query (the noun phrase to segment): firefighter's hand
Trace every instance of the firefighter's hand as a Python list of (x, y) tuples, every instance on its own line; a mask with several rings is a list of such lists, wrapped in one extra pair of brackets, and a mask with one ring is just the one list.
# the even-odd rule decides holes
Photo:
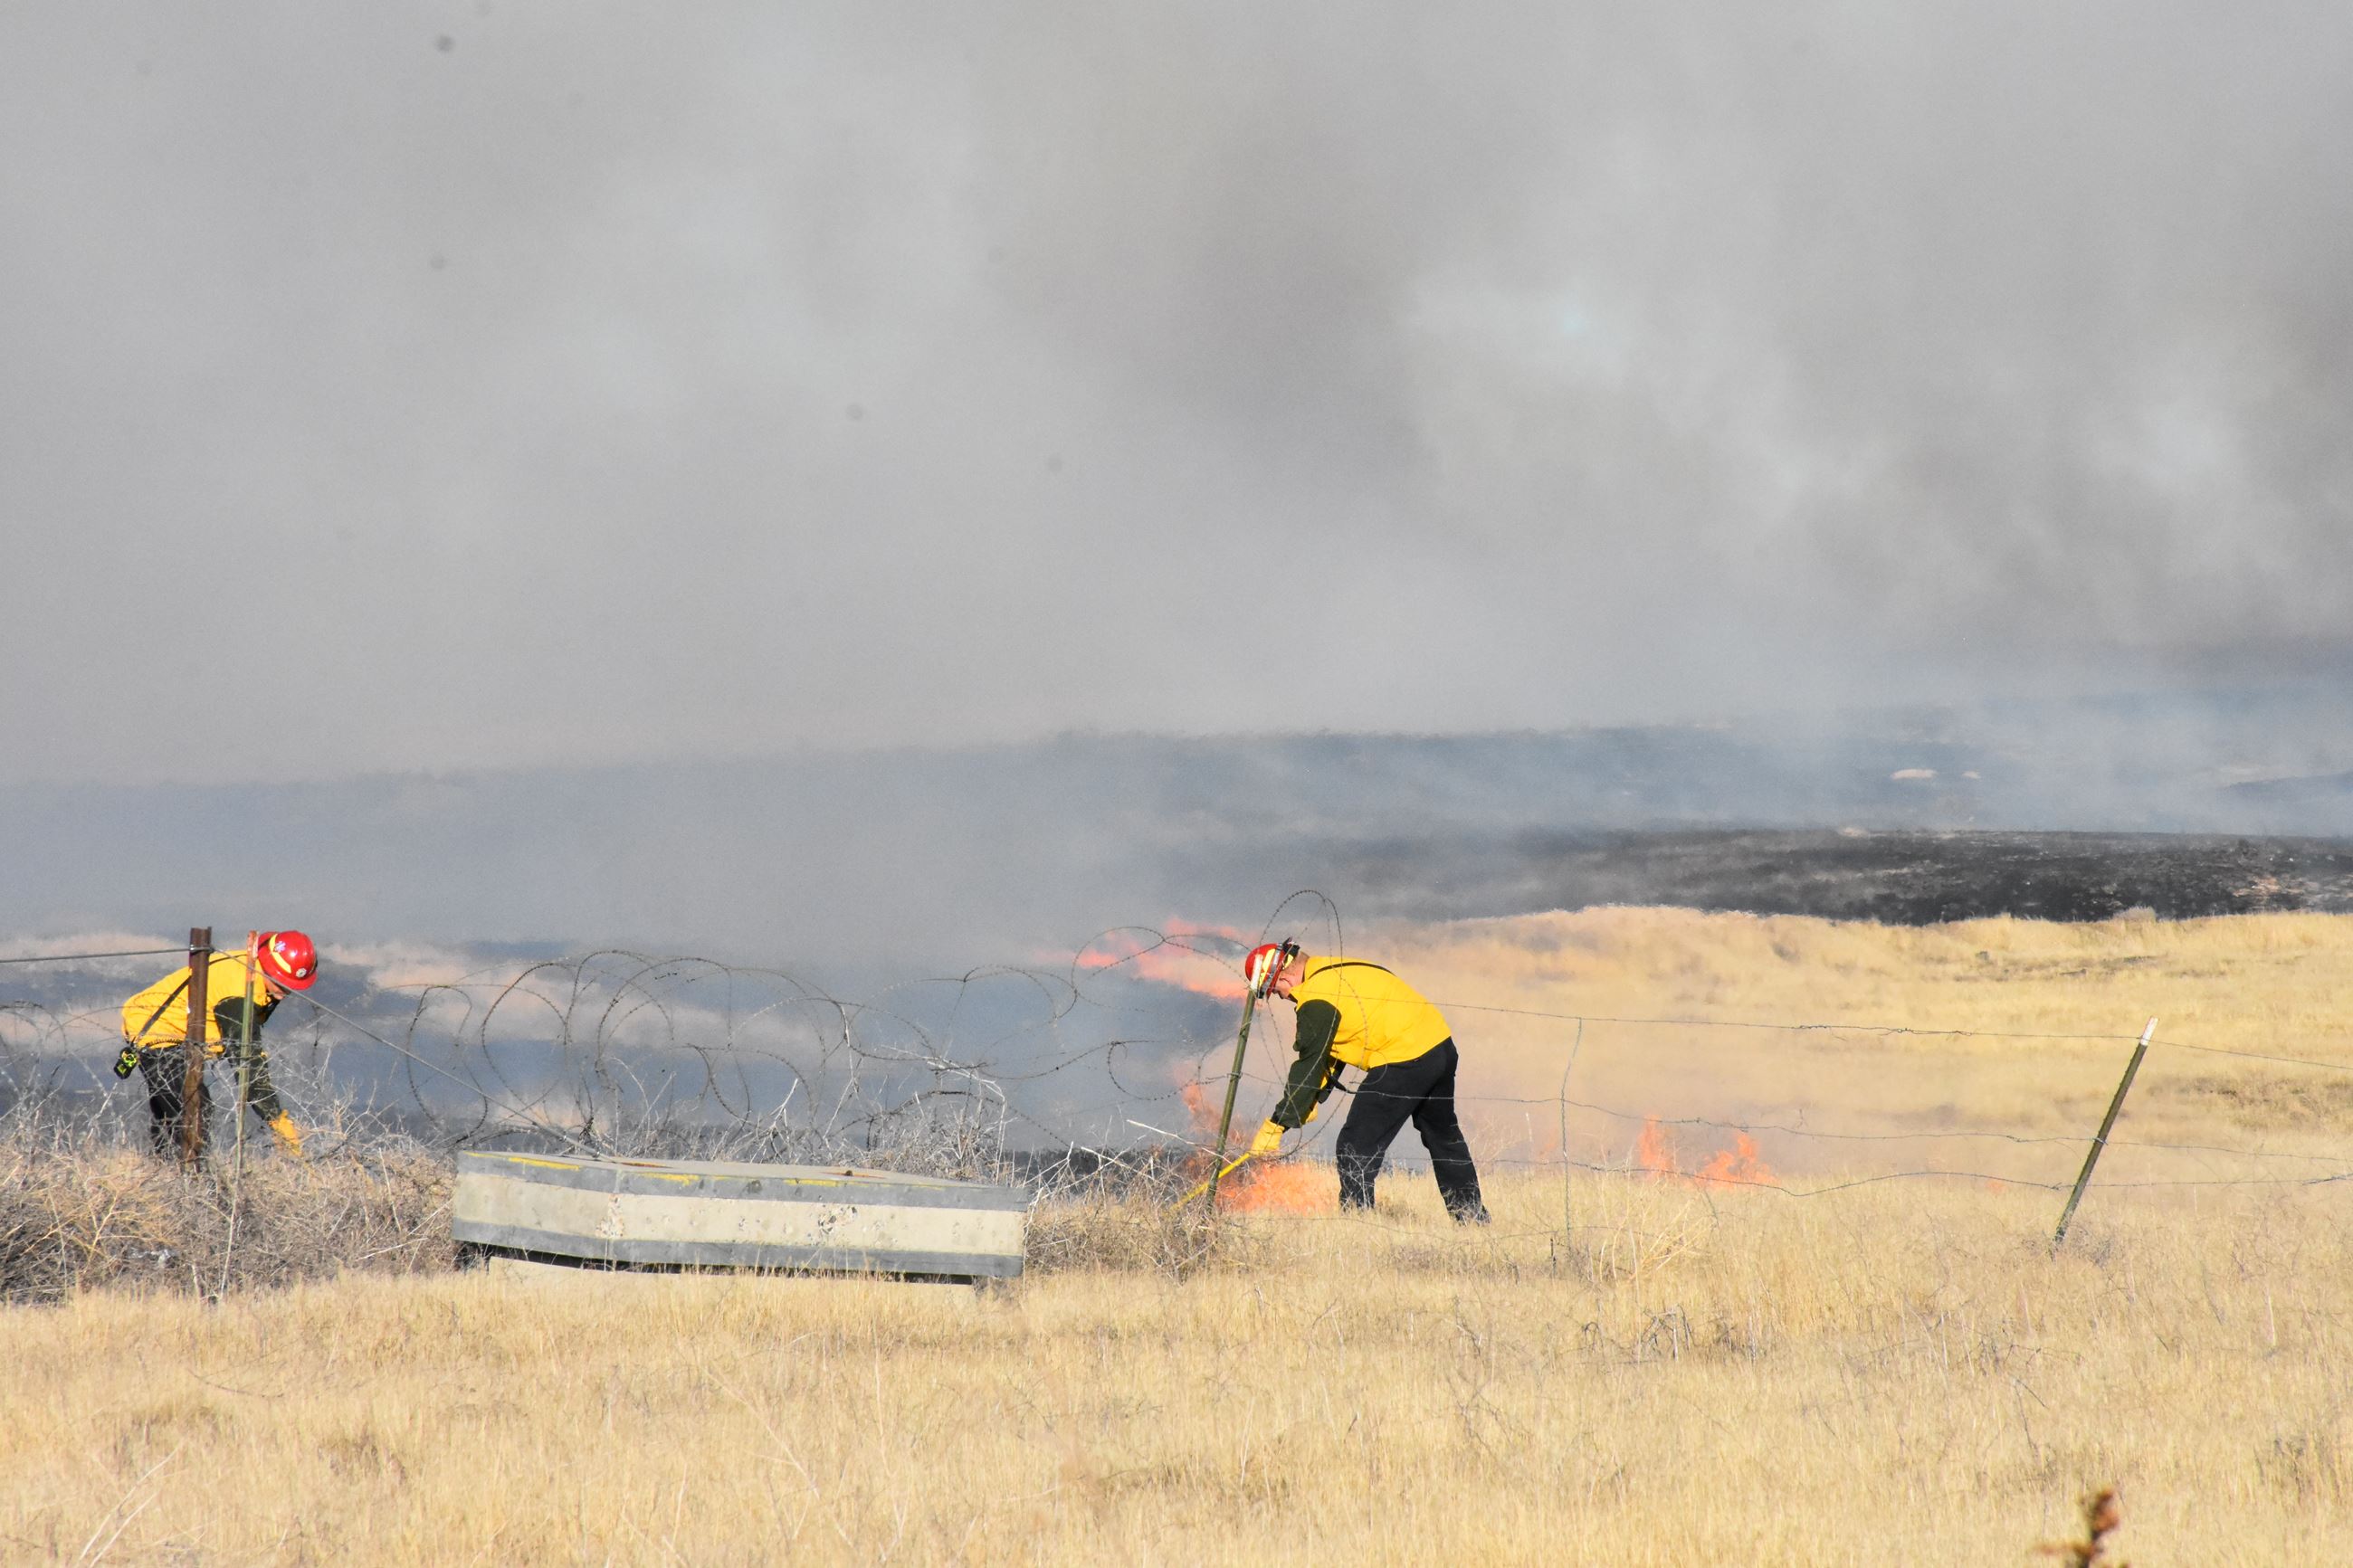
[(1250, 1147), (1249, 1153), (1254, 1157), (1270, 1157), (1280, 1153), (1282, 1141), (1286, 1130), (1270, 1119), (1262, 1125)]

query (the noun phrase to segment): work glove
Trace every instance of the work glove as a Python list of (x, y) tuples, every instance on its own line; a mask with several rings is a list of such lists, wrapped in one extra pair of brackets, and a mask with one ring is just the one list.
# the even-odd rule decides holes
[(288, 1113), (281, 1111), (269, 1122), (269, 1130), (275, 1136), (282, 1152), (297, 1160), (304, 1158), (301, 1131)]
[(139, 1057), (137, 1047), (126, 1044), (113, 1064), (113, 1074), (120, 1079), (127, 1079), (138, 1067)]
[(1261, 1127), (1248, 1152), (1251, 1157), (1270, 1157), (1280, 1153), (1282, 1139), (1287, 1130), (1270, 1119)]

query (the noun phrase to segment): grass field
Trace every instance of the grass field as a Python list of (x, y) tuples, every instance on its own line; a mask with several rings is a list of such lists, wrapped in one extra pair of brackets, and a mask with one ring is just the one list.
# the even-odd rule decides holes
[[(2013, 1180), (2070, 1181), (2142, 1026), (2155, 1016), (2159, 1038), (2134, 1087), (2129, 1121), (2102, 1167), (2107, 1180), (2279, 1176), (2283, 1163), (2182, 1156), (2147, 1144), (2191, 1144), (2316, 1156), (2311, 1171), (2337, 1168), (2353, 1109), (2353, 917), (2297, 914), (2073, 925), (1999, 919), (1920, 928), (1656, 910), (1599, 910), (1371, 933), (1350, 947), (1392, 963), (1448, 1007), (1464, 1054), (1463, 1091), (1493, 1149), (1547, 1157), (1560, 1150), (1553, 1118), (1575, 1026), (1556, 1013), (1587, 1016), (1569, 1097), (1621, 1113), (1571, 1115), (1569, 1153), (1590, 1160), (1623, 1154), (1645, 1112), (1919, 1139), (1876, 1152), (1881, 1164), (1967, 1165)], [(1830, 1140), (1759, 1136), (1777, 1169), (1851, 1168), (1864, 1152)], [(2073, 1141), (2063, 1146), (1953, 1138), (1968, 1131)], [(2316, 1059), (2322, 1068), (2215, 1054), (2191, 1047)], [(1812, 1026), (1806, 1028), (1694, 1026), (1693, 1018)], [(1945, 1032), (1888, 1035), (1882, 1025)]]
[[(1228, 1220), (1207, 1244), (1133, 1202), (1040, 1214), (1031, 1277), (1004, 1292), (850, 1281), (366, 1275), (205, 1302), (106, 1289), (0, 1314), (0, 1558), (56, 1563), (2016, 1563), (2071, 1531), (2083, 1492), (2122, 1489), (2121, 1552), (2140, 1566), (2351, 1562), (2348, 1184), (2236, 1184), (2205, 1172), (2276, 1163), (2147, 1147), (2157, 1131), (2216, 1146), (2316, 1153), (2347, 1147), (2328, 1071), (2158, 1050), (2116, 1157), (2209, 1185), (2094, 1188), (2064, 1253), (2048, 1250), (2057, 1196), (2021, 1181), (1890, 1181), (1818, 1195), (1496, 1162), (1490, 1232), (1446, 1225), (1426, 1176), (1392, 1176), (1375, 1219), (1265, 1213)], [(1671, 1015), (2127, 1036), (2153, 1012), (2205, 1044), (2353, 1063), (2353, 921), (2298, 916), (2063, 928), (2000, 921), (1914, 931), (1643, 910), (1381, 932), (1378, 952), (1443, 998), (1625, 1017)], [(2085, 1132), (2127, 1047), (1956, 1036), (1747, 1033), (1589, 1027), (1576, 1070), (1596, 1101), (1673, 1111), (1732, 1101), (1879, 1126), (1914, 1116)], [(1558, 1020), (1456, 1014), (1474, 1088), (1557, 1094)], [(1807, 1186), (1914, 1157), (1786, 1141)], [(2082, 1147), (2018, 1146), (2070, 1176)]]

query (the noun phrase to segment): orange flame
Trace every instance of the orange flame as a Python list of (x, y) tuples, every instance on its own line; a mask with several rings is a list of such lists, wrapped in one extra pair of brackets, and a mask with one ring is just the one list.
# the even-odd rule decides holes
[(1698, 1181), (1734, 1184), (1751, 1184), (1771, 1181), (1773, 1173), (1758, 1156), (1756, 1142), (1746, 1132), (1736, 1131), (1734, 1149), (1718, 1151), (1702, 1167), (1697, 1175)]
[(1746, 1132), (1735, 1131), (1733, 1148), (1716, 1151), (1695, 1171), (1684, 1170), (1672, 1135), (1657, 1117), (1647, 1118), (1636, 1142), (1632, 1161), (1636, 1169), (1661, 1178), (1699, 1184), (1750, 1184), (1771, 1182), (1775, 1174), (1760, 1157), (1755, 1141)]
[[(1230, 1212), (1312, 1214), (1332, 1212), (1336, 1209), (1337, 1186), (1336, 1172), (1327, 1167), (1311, 1166), (1287, 1162), (1250, 1162), (1220, 1181), (1218, 1193), (1219, 1207)], [(1222, 1100), (1201, 1083), (1185, 1083), (1178, 1091), (1196, 1131), (1205, 1140), (1213, 1137), (1222, 1108)], [(1198, 1147), (1184, 1158), (1181, 1167), (1188, 1180), (1205, 1179), (1218, 1165), (1208, 1147)]]
[(1236, 962), (1191, 944), (1190, 939), (1206, 937), (1247, 947), (1249, 937), (1232, 929), (1171, 920), (1162, 931), (1119, 931), (1097, 939), (1075, 956), (1076, 968), (1094, 973), (1124, 966), (1140, 978), (1220, 1000), (1241, 1001), (1246, 990)]
[(1637, 1140), (1633, 1158), (1636, 1168), (1644, 1172), (1665, 1176), (1679, 1176), (1682, 1173), (1672, 1137), (1654, 1116), (1646, 1120)]
[(1337, 1173), (1334, 1169), (1286, 1161), (1274, 1163), (1254, 1163), (1245, 1167), (1219, 1191), (1220, 1205), (1234, 1213), (1320, 1214), (1335, 1212), (1337, 1201)]

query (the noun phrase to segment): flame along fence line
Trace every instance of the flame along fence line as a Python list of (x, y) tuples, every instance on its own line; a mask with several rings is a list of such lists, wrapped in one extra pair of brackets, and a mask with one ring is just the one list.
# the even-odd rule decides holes
[[(1732, 1189), (1763, 1192), (1795, 1200), (1833, 1196), (1867, 1188), (1923, 1180), (1968, 1180), (2057, 1195), (2069, 1192), (2072, 1183), (2032, 1180), (1942, 1168), (1890, 1171), (1799, 1186), (1768, 1179), (1735, 1176), (1677, 1176), (1622, 1164), (1557, 1159), (1546, 1162), (1482, 1161), (1481, 1164), (1525, 1165), (1564, 1176), (1562, 1220), (1535, 1228), (1494, 1227), (1475, 1232), (1475, 1239), (1492, 1243), (1539, 1240), (1588, 1230), (1638, 1237), (1660, 1235), (1620, 1215), (1597, 1220), (1574, 1218), (1574, 1196), (1565, 1181), (1579, 1173), (1644, 1184), (1677, 1180), (1696, 1196), (1704, 1197), (1711, 1190)], [(2353, 1170), (2324, 1177), (2302, 1178), (2186, 1179), (2095, 1183), (2096, 1190), (2105, 1193), (2151, 1189), (2316, 1187), (2338, 1184), (2353, 1177)], [(1423, 1235), (1421, 1228), (1374, 1212), (1328, 1209), (1286, 1211), (1290, 1217), (1323, 1225), (1343, 1225), (1399, 1236)]]
[[(1756, 1133), (1823, 1143), (1904, 1143), (1945, 1141), (1983, 1141), (2015, 1145), (2051, 1145), (2080, 1156), (2096, 1142), (2106, 1148), (2323, 1166), (2324, 1171), (2271, 1176), (2202, 1176), (2109, 1179), (2094, 1184), (2103, 1191), (2333, 1186), (2353, 1180), (2353, 1151), (2331, 1154), (2221, 1144), (2069, 1133), (2030, 1133), (1995, 1129), (1928, 1129), (1885, 1132), (1837, 1131), (1763, 1120), (1661, 1115), (1570, 1097), (1566, 1089), (1588, 1026), (1598, 1025), (1831, 1035), (2132, 1045), (2142, 1037), (2121, 1033), (1996, 1030), (1826, 1021), (1780, 1021), (1578, 1014), (1433, 998), (1441, 1010), (1486, 1013), (1546, 1019), (1576, 1027), (1559, 1093), (1552, 1095), (1457, 1094), (1458, 1105), (1555, 1110), (1561, 1119), (1561, 1147), (1551, 1156), (1479, 1155), (1480, 1166), (1683, 1182), (1700, 1188), (1747, 1188), (1802, 1199), (1881, 1184), (1923, 1180), (1957, 1180), (2056, 1193), (2069, 1192), (2075, 1183), (1969, 1168), (1933, 1166), (1843, 1175), (1805, 1185), (1735, 1169), (1691, 1171), (1635, 1158), (1621, 1162), (1582, 1160), (1568, 1153), (1565, 1118), (1571, 1109), (1638, 1128), (1646, 1139), (1668, 1128), (1702, 1128), (1730, 1132), (1744, 1140)], [(2216, 1046), (2151, 1035), (2150, 1047), (2351, 1074), (2353, 1063)], [(1263, 1092), (1279, 1090), (1281, 1079), (1246, 1069), (1243, 1076)], [(1357, 1223), (1378, 1223), (1365, 1215), (1342, 1215)]]
[[(1481, 1168), (1557, 1171), (1565, 1168), (1606, 1176), (1675, 1181), (1697, 1187), (1752, 1188), (1803, 1198), (1894, 1182), (1941, 1178), (2066, 1193), (2073, 1183), (1959, 1166), (1919, 1167), (1843, 1177), (1801, 1187), (1770, 1177), (1658, 1167), (1639, 1163), (1583, 1160), (1559, 1152), (1537, 1157), (1473, 1152)], [(2093, 1142), (2089, 1135), (2014, 1133), (1994, 1130), (1955, 1130), (1881, 1133), (1834, 1131), (1773, 1122), (1638, 1112), (1567, 1097), (1458, 1095), (1458, 1104), (1562, 1108), (1581, 1110), (1641, 1129), (1704, 1128), (1740, 1134), (1774, 1133), (1798, 1140), (1831, 1142), (1908, 1142), (1942, 1140), (1981, 1140), (2024, 1145), (2053, 1145), (2079, 1154)], [(2128, 1179), (2096, 1183), (2102, 1190), (2260, 1186), (2325, 1186), (2353, 1180), (2353, 1154), (2336, 1156), (2223, 1145), (2184, 1143), (2109, 1137), (2106, 1148), (2212, 1155), (2257, 1161), (2284, 1161), (2335, 1167), (2325, 1173), (2274, 1177)], [(1271, 1092), (1281, 1081), (1246, 1071), (1244, 1077)]]
[[(1872, 1142), (1979, 1140), (2021, 1144), (2054, 1144), (2080, 1150), (2090, 1139), (2065, 1133), (2030, 1134), (1986, 1129), (1923, 1130), (1896, 1132), (1837, 1131), (1755, 1120), (1737, 1121), (1695, 1116), (1670, 1117), (1641, 1115), (1563, 1095), (1540, 1097), (1467, 1096), (1480, 1103), (1563, 1106), (1614, 1118), (1665, 1126), (1690, 1126), (1747, 1133), (1768, 1132), (1819, 1141)], [(1752, 1021), (1615, 1018), (1552, 1014), (1534, 1014), (1579, 1023), (1656, 1024), (1811, 1033), (1828, 1032), (2040, 1041), (2061, 1040), (2131, 1045), (2137, 1036), (1918, 1028), (1913, 1026), (1810, 1023), (1771, 1024)], [(2111, 1136), (2107, 1147), (2341, 1164), (2352, 1157), (2251, 1149), (2239, 1146), (2129, 1139)], [(2207, 1046), (2152, 1036), (2151, 1046), (2353, 1074), (2353, 1064)], [(1470, 1010), (1476, 1004), (1443, 1004)], [(1482, 1009), (1526, 1013), (1525, 1009)]]
[[(2025, 1134), (1985, 1128), (1890, 1132), (1839, 1131), (1769, 1121), (1636, 1112), (1563, 1095), (1555, 1096), (1465, 1095), (1461, 1103), (1577, 1110), (1645, 1127), (1694, 1127), (1746, 1134), (1767, 1132), (1800, 1140), (1860, 1142), (1898, 1142), (1976, 1140), (2081, 1148), (2090, 1140), (2071, 1134)], [(1574, 1015), (1449, 1001), (1442, 1006), (1551, 1018), (1575, 1024), (1613, 1024), (2026, 1040), (2130, 1042), (2130, 1035), (1976, 1030), (1883, 1025)], [(558, 1137), (577, 1152), (599, 1152), (523, 1106), (490, 1091), (325, 1004), (303, 996), (317, 1011), (534, 1128)], [(2111, 1138), (2109, 1147), (2316, 1163), (2342, 1164), (2338, 1157), (2232, 1146)], [(1897, 1179), (1943, 1175), (2062, 1190), (2065, 1184), (1970, 1170), (1935, 1168), (1879, 1174), (1835, 1184), (1828, 1191)], [(1755, 1186), (1806, 1195), (1784, 1184), (1749, 1177), (1660, 1172), (1643, 1167), (1566, 1160), (1572, 1166), (1605, 1173), (1672, 1174), (1709, 1184)], [(2250, 1052), (2159, 1037), (2152, 1044), (2224, 1056), (2348, 1073), (2353, 1065), (2271, 1053)], [(1122, 1041), (1070, 1054), (1035, 1072), (989, 1074), (997, 1083), (1034, 1081), (1117, 1052)], [(155, 949), (5, 960), (15, 963), (180, 955), (181, 949)], [(1217, 1085), (1214, 1077), (1198, 1075), (1157, 1093), (1134, 1096), (1138, 1100), (1165, 1100)], [(2251, 1184), (2243, 1181), (2175, 1180), (2103, 1184), (2113, 1187)], [(1492, 1155), (1485, 1163), (1496, 1165), (1548, 1168), (1564, 1163), (1564, 1155), (1538, 1160)], [(1280, 1079), (1247, 1069), (1244, 1078), (1269, 1093), (1280, 1088)], [(1061, 1131), (1016, 1110), (1010, 1117), (1050, 1136)], [(2324, 1184), (2353, 1174), (2347, 1170), (2318, 1178), (2285, 1179), (2294, 1184)], [(109, 1015), (71, 1015), (74, 1023)], [(981, 1077), (985, 1069), (975, 1066), (962, 1068)]]
[[(633, 1152), (628, 1107), (639, 1111), (638, 1133), (689, 1103), (626, 1059), (632, 1049), (686, 1055), (702, 1069), (690, 1108), (732, 1134), (738, 1152), (762, 1142), (788, 1154), (797, 1141), (833, 1145), (894, 1117), (934, 1118), (948, 1101), (1001, 1147), (1017, 1126), (1049, 1144), (1079, 1144), (1073, 1118), (1054, 1121), (1015, 1103), (1012, 1091), (1096, 1068), (1122, 1112), (1223, 1088), (1223, 1075), (1208, 1068), (1223, 1040), (1118, 1037), (1033, 1055), (1018, 1068), (991, 1061), (989, 1050), (1045, 1041), (1090, 997), (1075, 964), (1069, 975), (1004, 966), (921, 983), (958, 988), (943, 1026), (888, 1005), (843, 1001), (780, 972), (612, 951), (527, 965), (506, 978), (380, 988), (385, 998), (413, 991), (405, 1029), (378, 1028), (307, 994), (320, 1039), (329, 1019), (398, 1059), (416, 1110), (438, 1116), (417, 1077), (432, 1078), (480, 1109), (448, 1142), (511, 1133), (543, 1134), (581, 1153)], [(2103, 1044), (2132, 1042), (2134, 1035), (1945, 1028), (1910, 1025), (1583, 1015), (1449, 999), (1444, 1009), (1549, 1020), (1577, 1031), (1556, 1095), (1462, 1095), (1461, 1103), (1529, 1111), (1552, 1107), (1563, 1137), (1552, 1155), (1481, 1154), (1482, 1166), (1685, 1181), (1704, 1187), (1748, 1188), (1808, 1198), (1895, 1182), (1957, 1180), (2063, 1192), (2068, 1182), (1947, 1164), (1841, 1175), (1806, 1185), (1741, 1169), (1694, 1172), (1574, 1156), (1565, 1131), (1570, 1111), (1642, 1130), (1693, 1128), (1837, 1146), (1971, 1141), (2084, 1151), (2091, 1137), (1978, 1127), (1865, 1132), (1757, 1119), (1657, 1114), (1569, 1095), (1568, 1079), (1588, 1027), (1663, 1028)], [(2221, 1144), (2110, 1137), (2107, 1148), (2306, 1167), (2274, 1176), (2128, 1178), (2098, 1182), (2101, 1190), (2329, 1186), (2353, 1178), (2353, 1157)], [(976, 1053), (946, 1048), (971, 987), (998, 981), (1033, 987), (1050, 1004), (1044, 1026), (1008, 1028)], [(513, 1042), (491, 1040), (492, 1023), (510, 1004), (547, 1009), (554, 1049), (574, 1076), (534, 1088), (514, 1081), (497, 1058)], [(36, 1047), (115, 1031), (119, 1002), (76, 1011), (0, 999), (0, 1022), (31, 1022)], [(716, 1041), (700, 1044), (681, 1030), (682, 984), (720, 984), (732, 991)], [(2151, 1047), (2345, 1074), (2353, 1064), (2158, 1036)], [(828, 1020), (799, 1053), (755, 1045), (742, 1030), (797, 1009)], [(449, 1059), (466, 1062), (469, 1027), (480, 1068), (472, 1075), (434, 1059), (418, 1044), (437, 1002), (459, 1007)], [(173, 947), (5, 957), (8, 965), (95, 963), (185, 955)], [(1155, 1154), (1106, 1141), (1086, 1151), (1097, 1163), (1142, 1174)], [(781, 1103), (763, 1112), (746, 1067), (765, 1064), (788, 1079)], [(1190, 1055), (1191, 1077), (1130, 1083), (1122, 1071), (1132, 1058), (1155, 1077)], [(25, 1100), (24, 1053), (0, 1034), (0, 1066)], [(793, 1122), (796, 1097), (824, 1084), (831, 1111)], [(731, 995), (738, 984), (767, 988), (768, 1000), (738, 1015)], [(629, 1039), (629, 1025), (650, 1015), (663, 1025), (658, 1040)], [(586, 1087), (569, 1101), (583, 1116), (569, 1125), (554, 1109), (561, 1089)], [(1271, 1096), (1281, 1079), (1253, 1068), (1244, 1077)], [(322, 1073), (308, 1086), (315, 1095), (331, 1092)], [(875, 1038), (877, 1024), (902, 1038)]]

